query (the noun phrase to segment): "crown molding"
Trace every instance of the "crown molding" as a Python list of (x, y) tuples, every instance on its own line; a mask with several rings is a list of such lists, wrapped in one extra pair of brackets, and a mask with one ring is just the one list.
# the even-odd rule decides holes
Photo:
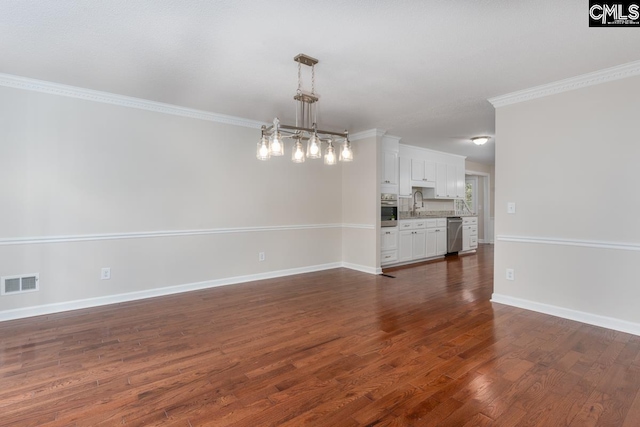
[(225, 124), (258, 129), (268, 123), (237, 117), (220, 114), (169, 104), (88, 89), (40, 80), (0, 73), (0, 86), (26, 90), (74, 98), (108, 104), (191, 118)]
[(375, 138), (382, 137), (387, 132), (384, 130), (378, 129), (374, 128), (374, 129), (367, 130), (359, 132), (349, 135), (349, 140), (354, 141), (370, 138)]
[(487, 99), (496, 108), (527, 101), (543, 97), (586, 87), (634, 76), (640, 75), (640, 61), (635, 61), (629, 63), (586, 74), (531, 88)]
[(400, 142), (402, 138), (398, 136), (390, 135), (386, 135), (386, 134), (382, 136), (384, 139), (398, 142), (398, 143)]

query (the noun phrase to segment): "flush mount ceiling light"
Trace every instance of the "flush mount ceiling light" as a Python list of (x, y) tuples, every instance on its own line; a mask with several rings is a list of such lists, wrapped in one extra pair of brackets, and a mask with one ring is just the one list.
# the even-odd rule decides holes
[[(292, 139), (294, 143), (292, 151), (292, 161), (296, 163), (302, 163), (307, 159), (322, 159), (322, 143), (326, 144), (324, 163), (328, 165), (335, 165), (337, 160), (344, 162), (349, 162), (353, 160), (353, 153), (349, 139), (348, 131), (340, 132), (335, 132), (320, 130), (317, 126), (317, 103), (319, 98), (315, 91), (315, 66), (319, 61), (302, 53), (293, 58), (298, 64), (298, 86), (294, 100), (296, 100), (296, 121), (295, 126), (281, 124), (278, 118), (274, 118), (272, 126), (262, 126), (262, 134), (260, 142), (258, 142), (256, 156), (260, 160), (268, 160), (273, 156), (284, 156), (284, 139)], [(302, 65), (311, 67), (311, 92), (302, 91)], [(335, 151), (334, 144), (341, 144), (338, 158)], [(306, 150), (303, 148), (306, 141)]]
[(487, 136), (477, 136), (479, 137), (475, 137), (471, 138), (471, 140), (474, 144), (479, 145), (483, 145), (491, 138)]

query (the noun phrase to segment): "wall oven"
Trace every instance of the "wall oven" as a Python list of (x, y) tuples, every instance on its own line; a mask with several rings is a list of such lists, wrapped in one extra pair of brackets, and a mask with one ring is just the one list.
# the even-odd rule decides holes
[(393, 227), (397, 226), (398, 212), (397, 194), (381, 193), (381, 227)]

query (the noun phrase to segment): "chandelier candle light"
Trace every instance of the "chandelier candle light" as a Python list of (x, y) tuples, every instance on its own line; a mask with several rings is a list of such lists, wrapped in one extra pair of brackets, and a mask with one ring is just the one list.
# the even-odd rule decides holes
[[(298, 64), (298, 87), (294, 98), (297, 102), (296, 111), (296, 121), (295, 126), (281, 124), (278, 118), (274, 118), (272, 126), (262, 126), (262, 135), (257, 147), (256, 157), (260, 160), (268, 160), (273, 156), (284, 156), (284, 138), (293, 139), (292, 159), (293, 163), (302, 163), (307, 159), (322, 159), (322, 143), (326, 144), (324, 163), (328, 165), (335, 165), (337, 160), (344, 162), (349, 162), (353, 160), (353, 153), (349, 139), (348, 131), (340, 132), (325, 131), (317, 128), (317, 103), (319, 98), (315, 91), (315, 66), (319, 61), (302, 53), (293, 58)], [(303, 91), (301, 75), (302, 65), (311, 67), (312, 85), (310, 93)], [(337, 159), (334, 144), (342, 144), (338, 157)], [(306, 141), (306, 151), (303, 145)]]

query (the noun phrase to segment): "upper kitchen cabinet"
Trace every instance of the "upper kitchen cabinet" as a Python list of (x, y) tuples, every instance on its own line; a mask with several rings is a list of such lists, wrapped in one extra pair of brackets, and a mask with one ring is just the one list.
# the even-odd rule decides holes
[(399, 161), (399, 188), (398, 197), (412, 197), (411, 171), (411, 161), (412, 159), (408, 157), (400, 156)]
[(390, 151), (383, 151), (382, 183), (385, 184), (391, 184), (398, 185), (398, 153)]
[[(456, 199), (465, 197), (465, 157), (406, 145), (400, 145), (400, 168), (399, 172), (400, 182), (400, 196), (412, 195), (410, 187), (421, 187), (425, 198), (434, 199)], [(405, 183), (408, 176), (410, 180), (410, 184)]]
[(420, 158), (411, 158), (411, 181), (418, 182), (413, 184), (416, 186), (428, 183), (435, 184), (436, 180), (436, 166), (435, 162), (428, 160)]
[(381, 192), (397, 194), (398, 192), (399, 164), (399, 137), (389, 136), (383, 136), (381, 144), (382, 148), (381, 157)]
[(456, 165), (456, 179), (457, 183), (456, 188), (456, 198), (462, 199), (466, 199), (466, 183), (465, 174), (466, 172), (465, 167), (464, 160), (462, 165)]
[(426, 198), (447, 199), (465, 198), (465, 181), (464, 177), (465, 173), (464, 161), (463, 157), (450, 155), (452, 156), (444, 162), (436, 163), (436, 179), (435, 188), (426, 188), (424, 195)]

